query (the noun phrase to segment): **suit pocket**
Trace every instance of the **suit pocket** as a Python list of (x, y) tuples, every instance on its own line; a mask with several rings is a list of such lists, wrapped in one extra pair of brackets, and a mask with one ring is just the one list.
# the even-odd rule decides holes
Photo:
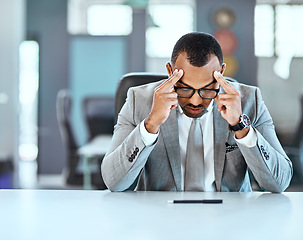
[(239, 148), (236, 149), (230, 152), (226, 153), (225, 164), (226, 171), (227, 170), (231, 171), (235, 171), (237, 172), (240, 170), (245, 169), (246, 171), (247, 165), (241, 152)]
[(224, 166), (222, 183), (230, 190), (235, 191), (239, 191), (243, 183), (247, 169), (247, 165), (242, 154), (241, 153), (240, 149), (236, 149), (232, 151), (225, 154), (225, 162)]
[(235, 148), (235, 149), (226, 153), (226, 160), (231, 159), (233, 159), (238, 158), (242, 156), (242, 154), (239, 148)]

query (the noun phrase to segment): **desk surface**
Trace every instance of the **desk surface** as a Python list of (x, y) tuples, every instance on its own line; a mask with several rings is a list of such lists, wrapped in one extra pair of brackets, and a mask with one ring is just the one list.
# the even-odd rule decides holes
[[(90, 240), (99, 239), (105, 240), (128, 239), (153, 240), (172, 239), (177, 240), (210, 239), (231, 240), (244, 239), (289, 240), (303, 239), (303, 193), (296, 192), (292, 193), (288, 192), (283, 194), (259, 193), (227, 193), (137, 192), (113, 193), (107, 191), (55, 190), (0, 190), (0, 229), (1, 239), (17, 240), (22, 239), (40, 240), (57, 239)], [(175, 199), (223, 199), (223, 204), (169, 204), (168, 200)]]

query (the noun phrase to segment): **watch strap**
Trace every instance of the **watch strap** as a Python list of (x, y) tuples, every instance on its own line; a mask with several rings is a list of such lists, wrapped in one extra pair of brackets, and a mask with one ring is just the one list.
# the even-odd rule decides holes
[(239, 122), (239, 123), (233, 126), (229, 125), (229, 126), (232, 131), (236, 131), (241, 130), (244, 128), (244, 124), (241, 122)]

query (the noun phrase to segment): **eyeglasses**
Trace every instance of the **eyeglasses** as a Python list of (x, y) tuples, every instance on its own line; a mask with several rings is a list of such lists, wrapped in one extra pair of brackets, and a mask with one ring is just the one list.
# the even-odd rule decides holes
[(199, 96), (204, 99), (213, 99), (218, 95), (219, 89), (209, 89), (205, 88), (216, 82), (216, 80), (213, 81), (209, 84), (199, 89), (195, 89), (184, 83), (181, 80), (177, 81), (181, 83), (186, 86), (188, 87), (178, 87), (174, 86), (174, 88), (176, 92), (180, 98), (191, 98), (197, 90), (199, 95)]

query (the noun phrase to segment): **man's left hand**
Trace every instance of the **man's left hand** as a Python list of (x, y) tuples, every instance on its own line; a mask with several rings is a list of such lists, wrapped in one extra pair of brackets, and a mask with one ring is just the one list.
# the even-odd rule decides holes
[(218, 105), (218, 109), (220, 112), (223, 118), (232, 126), (236, 125), (240, 121), (240, 117), (242, 113), (241, 102), (241, 96), (240, 92), (227, 81), (222, 75), (222, 74), (217, 71), (214, 72), (214, 77), (226, 93), (219, 93), (215, 99)]

